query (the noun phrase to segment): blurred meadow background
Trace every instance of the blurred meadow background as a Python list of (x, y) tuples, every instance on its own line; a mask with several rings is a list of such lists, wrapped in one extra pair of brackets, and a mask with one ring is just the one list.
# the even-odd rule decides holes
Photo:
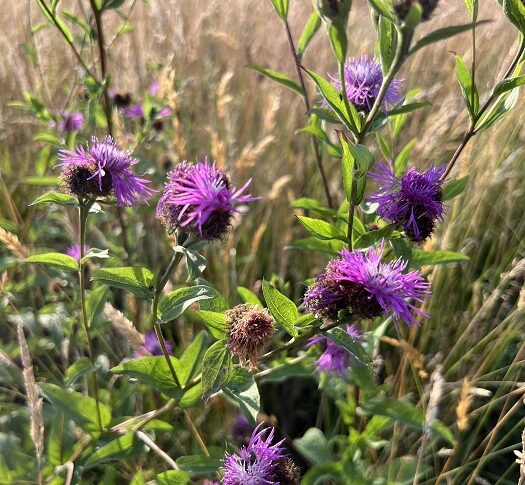
[[(235, 303), (238, 284), (259, 291), (262, 277), (288, 286), (289, 295), (299, 302), (304, 290), (304, 281), (321, 271), (327, 260), (323, 254), (298, 252), (291, 245), (306, 234), (289, 205), (301, 196), (324, 197), (307, 134), (295, 133), (307, 120), (301, 99), (245, 66), (254, 62), (296, 76), (285, 33), (268, 0), (154, 0), (147, 2), (133, 0), (106, 16), (109, 71), (114, 89), (139, 100), (152, 81), (160, 81), (162, 97), (175, 114), (159, 134), (137, 145), (136, 152), (159, 189), (168, 170), (181, 160), (203, 159), (206, 154), (228, 169), (237, 183), (253, 177), (251, 192), (263, 197), (234, 229), (232, 237), (207, 249), (208, 266), (205, 276)], [(407, 396), (427, 414), (434, 413), (454, 431), (457, 441), (452, 451), (433, 449), (436, 476), (449, 483), (516, 483), (519, 470), (513, 450), (519, 450), (524, 421), (523, 328), (525, 311), (525, 123), (523, 98), (510, 114), (492, 130), (480, 133), (470, 143), (451, 175), (456, 179), (468, 175), (467, 189), (450, 203), (446, 220), (425, 247), (463, 252), (471, 258), (468, 262), (434, 267), (428, 270), (434, 296), (425, 304), (431, 316), (421, 327), (388, 332), (380, 341), (385, 376), (396, 376), (392, 396)], [(41, 308), (43, 296), (32, 287), (55, 292), (62, 283), (18, 263), (39, 246), (63, 250), (72, 243), (78, 230), (76, 217), (55, 209), (43, 210), (28, 206), (36, 196), (55, 185), (54, 152), (44, 141), (33, 140), (42, 129), (37, 121), (9, 104), (23, 100), (24, 90), (36, 94), (47, 106), (60, 110), (80, 106), (84, 88), (78, 81), (78, 62), (54, 29), (36, 27), (45, 20), (34, 1), (3, 0), (0, 27), (0, 291), (13, 283), (34, 301), (14, 300), (18, 314), (29, 321), (33, 308)], [(420, 167), (449, 160), (469, 124), (454, 73), (454, 51), (470, 62), (470, 36), (468, 32), (416, 53), (400, 72), (410, 88), (421, 88), (417, 98), (432, 105), (408, 115), (399, 147), (414, 140), (411, 162)], [(516, 36), (495, 0), (482, 0), (479, 18), (492, 21), (477, 28), (477, 80), (482, 100), (514, 55)], [(291, 419), (293, 400), (281, 399), (282, 387), (269, 385), (262, 408), (295, 439), (306, 431), (305, 422), (330, 420), (330, 415), (315, 416), (319, 402), (314, 385), (298, 381), (289, 389), (304, 406), (304, 416)], [(169, 260), (171, 250), (163, 229), (151, 215), (151, 208), (142, 207), (129, 228), (129, 258), (157, 270)], [(366, 2), (355, 0), (347, 29), (350, 55), (373, 54), (375, 39)], [(0, 312), (0, 366), (8, 367), (18, 360), (13, 310), (4, 303)], [(442, 0), (433, 19), (419, 28), (417, 36), (441, 26), (470, 21), (462, 0)], [(302, 62), (323, 74), (337, 71), (326, 35), (317, 35)], [(8, 425), (20, 397), (5, 381), (2, 385), (0, 447), (9, 446), (14, 425)], [(196, 418), (211, 441), (221, 444), (224, 430), (212, 424), (234, 414), (217, 402)], [(125, 251), (106, 235), (120, 233), (115, 219), (102, 216), (91, 234), (92, 243), (118, 253)], [(52, 364), (46, 358), (46, 329), (29, 324), (31, 348), (37, 375)], [(292, 0), (289, 21), (296, 40), (313, 8), (308, 0)], [(417, 446), (409, 441), (405, 427), (396, 425), (392, 431), (390, 455), (416, 455)], [(324, 154), (332, 194), (339, 203), (344, 199), (337, 161)], [(140, 331), (144, 322), (144, 310), (133, 300), (126, 305)], [(108, 329), (106, 343), (119, 353), (118, 330)], [(116, 138), (125, 144), (127, 135), (124, 120), (116, 120)], [(82, 16), (82, 2), (64, 0), (62, 6)], [(17, 453), (31, 453), (30, 445), (17, 443)], [(316, 89), (309, 83), (312, 99)], [(461, 468), (463, 473), (446, 475)]]

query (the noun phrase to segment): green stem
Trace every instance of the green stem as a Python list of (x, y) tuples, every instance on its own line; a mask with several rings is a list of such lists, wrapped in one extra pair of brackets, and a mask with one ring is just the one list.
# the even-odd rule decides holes
[[(83, 259), (85, 255), (85, 242), (86, 236), (87, 220), (92, 201), (85, 202), (79, 198), (79, 205), (80, 245), (79, 277), (80, 293), (82, 312), (82, 321), (86, 334), (88, 346), (88, 352), (90, 361), (93, 367), (95, 365), (95, 361), (92, 338), (90, 329), (90, 325), (88, 321), (87, 314), (85, 288), (85, 275)], [(93, 393), (96, 404), (97, 418), (100, 431), (104, 430), (103, 429), (100, 410), (96, 370), (91, 373), (92, 377)]]
[[(310, 111), (311, 107), (307, 92), (303, 74), (301, 69), (299, 60), (293, 39), (287, 19), (283, 19), (289, 45), (294, 62), (298, 79), (303, 92), (303, 98), (306, 109)], [(331, 196), (325, 171), (323, 165), (318, 143), (315, 137), (312, 134), (312, 143), (317, 167), (321, 177), (326, 199), (327, 199), (327, 204), (329, 208), (333, 208), (333, 201)]]

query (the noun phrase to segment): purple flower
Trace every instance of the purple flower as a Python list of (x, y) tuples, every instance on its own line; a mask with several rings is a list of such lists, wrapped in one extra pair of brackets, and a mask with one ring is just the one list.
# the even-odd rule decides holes
[(127, 118), (133, 118), (144, 119), (144, 111), (143, 106), (139, 104), (135, 104), (127, 107), (124, 107), (121, 111), (122, 115)]
[(260, 429), (262, 425), (262, 422), (253, 432), (248, 444), (237, 449), (237, 453), (231, 454), (227, 453), (225, 457), (223, 470), (224, 472), (223, 485), (279, 485), (279, 482), (274, 480), (274, 473), (277, 466), (284, 457), (284, 448), (281, 446), (284, 440), (272, 445), (275, 432), (273, 428)]
[[(144, 344), (135, 351), (135, 357), (138, 358), (149, 355), (154, 356), (158, 356), (163, 355), (162, 349), (156, 335), (154, 331), (147, 332), (144, 337)], [(165, 341), (166, 348), (169, 354), (173, 356), (173, 351), (172, 346), (169, 342)]]
[[(359, 58), (350, 59), (346, 61), (344, 68), (344, 72), (346, 92), (348, 100), (353, 103), (357, 110), (367, 113), (371, 110), (378, 95), (383, 81), (383, 76), (380, 63), (374, 59), (364, 55)], [(386, 112), (388, 106), (394, 106), (399, 103), (404, 99), (404, 81), (394, 79), (389, 86), (383, 101), (383, 108)], [(332, 83), (338, 90), (342, 89), (340, 80), (335, 77), (331, 77)]]
[(231, 432), (233, 439), (236, 444), (246, 444), (249, 440), (254, 428), (245, 416), (239, 413), (234, 419)]
[[(316, 345), (320, 346), (322, 350), (322, 354), (316, 362), (318, 372), (336, 372), (343, 376), (346, 369), (353, 364), (359, 363), (345, 348), (339, 345), (330, 338), (322, 335), (317, 335), (307, 342), (306, 349)], [(358, 328), (354, 325), (347, 325), (346, 332), (355, 340), (360, 341), (362, 336)]]
[(148, 93), (152, 96), (156, 96), (158, 93), (160, 89), (160, 82), (157, 80), (151, 83), (148, 88)]
[[(75, 259), (80, 262), (81, 256), (80, 244), (76, 243), (66, 249), (66, 254)], [(89, 247), (86, 243), (84, 246), (84, 256), (89, 251)]]
[(316, 277), (315, 282), (307, 289), (304, 300), (306, 308), (320, 318), (333, 320), (337, 319), (338, 311), (347, 310), (355, 317), (364, 318), (373, 318), (383, 314), (392, 313), (395, 323), (402, 319), (407, 325), (418, 324), (413, 314), (428, 317), (423, 311), (416, 307), (415, 303), (422, 301), (424, 297), (430, 295), (429, 284), (423, 279), (418, 270), (414, 270), (404, 273), (408, 263), (400, 258), (389, 262), (382, 262), (384, 241), (379, 248), (370, 248), (365, 252), (343, 249), (340, 257), (329, 262), (324, 273)]
[(207, 240), (220, 239), (227, 231), (234, 213), (238, 212), (237, 205), (249, 202), (258, 199), (248, 194), (243, 194), (251, 182), (251, 179), (238, 190), (232, 186), (226, 174), (216, 167), (216, 163), (209, 164), (207, 158), (204, 163), (197, 161), (194, 165), (185, 161), (178, 164), (175, 169), (168, 173), (168, 179), (157, 207), (157, 216), (170, 231), (180, 228)]
[(108, 136), (101, 142), (93, 136), (91, 146), (85, 147), (79, 144), (74, 151), (62, 150), (58, 153), (60, 162), (57, 166), (63, 168), (61, 178), (67, 190), (77, 196), (86, 197), (115, 195), (117, 204), (130, 206), (151, 196), (155, 192), (149, 186), (150, 181), (132, 172), (131, 167), (139, 162), (129, 152), (120, 150), (112, 138)]
[(79, 132), (83, 129), (85, 121), (84, 115), (80, 112), (74, 112), (70, 113), (65, 111), (60, 115), (60, 119), (56, 125), (57, 130), (61, 132), (69, 133), (74, 132)]
[(437, 167), (433, 165), (423, 173), (411, 168), (400, 178), (396, 177), (391, 163), (389, 164), (380, 163), (371, 177), (379, 183), (380, 189), (370, 196), (370, 201), (379, 204), (378, 213), (381, 218), (395, 223), (403, 228), (408, 238), (414, 242), (422, 242), (432, 234), (436, 221), (442, 222), (445, 211), (443, 201), (443, 182), (441, 178), (445, 170), (445, 166)]

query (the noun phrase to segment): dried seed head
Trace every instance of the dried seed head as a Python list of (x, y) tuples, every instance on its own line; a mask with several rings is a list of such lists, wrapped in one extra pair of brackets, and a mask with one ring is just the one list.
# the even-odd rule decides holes
[(299, 468), (292, 459), (287, 457), (277, 463), (273, 472), (272, 480), (276, 483), (283, 485), (299, 485), (301, 477)]
[(228, 336), (229, 346), (233, 353), (242, 361), (246, 359), (250, 361), (250, 368), (257, 368), (257, 358), (260, 352), (265, 348), (274, 332), (274, 328), (275, 320), (266, 309), (262, 309), (256, 305), (246, 304), (241, 304), (228, 311), (225, 313), (226, 321), (229, 327), (229, 332)]

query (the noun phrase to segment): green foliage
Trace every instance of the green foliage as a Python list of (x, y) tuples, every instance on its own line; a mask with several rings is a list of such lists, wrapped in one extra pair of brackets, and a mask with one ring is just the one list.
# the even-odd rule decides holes
[(60, 253), (53, 252), (49, 253), (45, 253), (31, 256), (25, 259), (25, 263), (37, 263), (62, 268), (60, 269), (74, 270), (78, 270), (78, 263), (73, 257)]
[(284, 328), (286, 332), (293, 336), (297, 336), (298, 334), (295, 325), (296, 322), (299, 318), (299, 312), (295, 304), (267, 281), (263, 281), (263, 294), (268, 308), (274, 317), (278, 325)]
[(129, 291), (141, 298), (146, 299), (152, 299), (155, 286), (155, 277), (149, 269), (144, 267), (137, 266), (133, 267), (101, 268), (94, 273), (91, 279), (112, 287), (119, 288)]

